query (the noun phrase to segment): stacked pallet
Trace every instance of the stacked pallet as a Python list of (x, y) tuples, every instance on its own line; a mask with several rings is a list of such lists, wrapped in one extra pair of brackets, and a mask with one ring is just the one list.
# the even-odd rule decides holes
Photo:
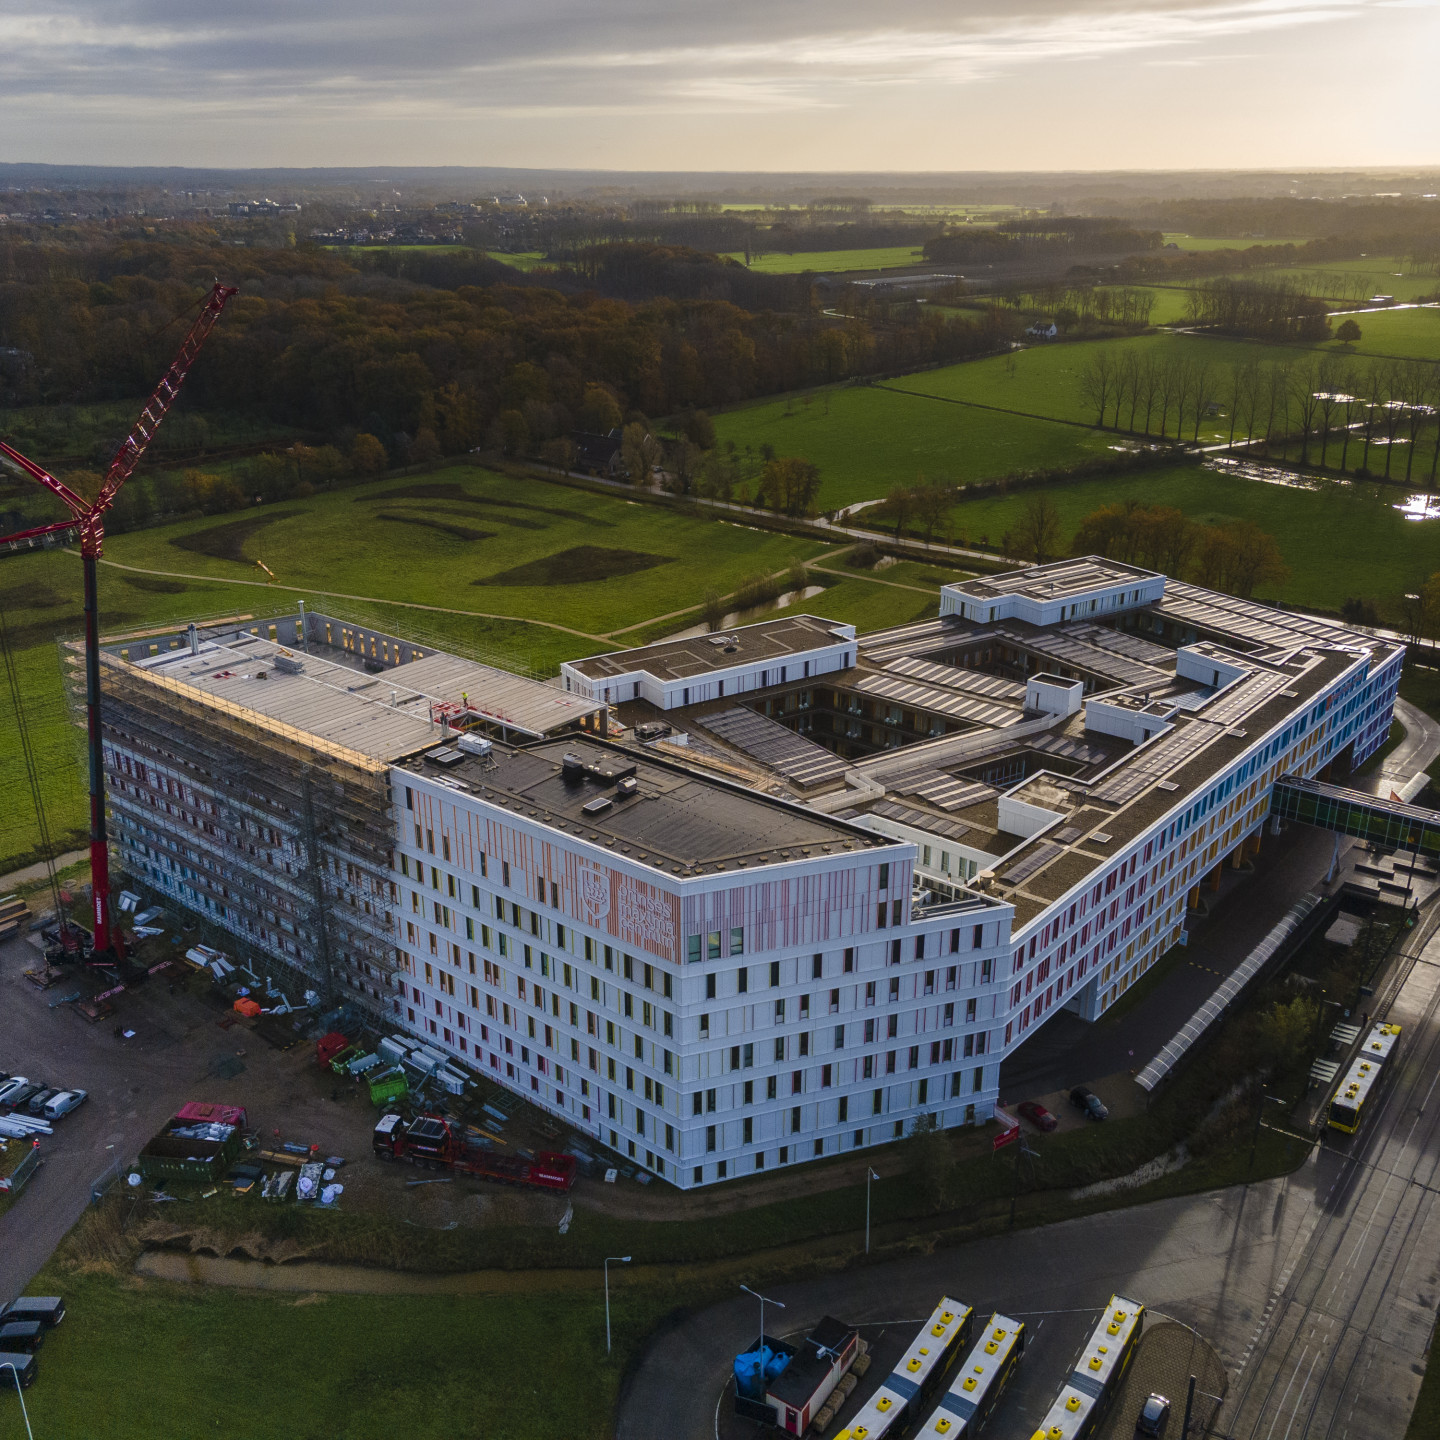
[(5, 941), (18, 935), (31, 918), (31, 912), (25, 900), (15, 896), (0, 897), (0, 941)]

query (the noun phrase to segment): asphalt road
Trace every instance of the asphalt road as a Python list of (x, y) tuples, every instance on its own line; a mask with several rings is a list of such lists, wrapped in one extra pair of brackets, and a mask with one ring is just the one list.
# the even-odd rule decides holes
[[(1440, 940), (1430, 940), (1389, 1009), (1408, 1029), (1400, 1067), (1378, 1111), (1349, 1150), (1326, 1142), (1289, 1178), (1120, 1210), (808, 1282), (776, 1286), (787, 1331), (806, 1328), (828, 1311), (856, 1323), (919, 1323), (942, 1293), (1027, 1320), (1034, 1337), (1017, 1380), (986, 1431), (998, 1440), (1032, 1436), (1094, 1316), (1112, 1293), (1126, 1294), (1195, 1328), (1215, 1346), (1230, 1375), (1230, 1391), (1211, 1434), (1238, 1440), (1399, 1440), (1413, 1408), (1440, 1289), (1440, 1225), (1433, 1202), (1440, 1159), (1440, 1025)], [(656, 1338), (627, 1385), (617, 1418), (617, 1440), (711, 1440), (732, 1356), (755, 1336), (758, 1319), (754, 1301), (742, 1296), (685, 1319)]]

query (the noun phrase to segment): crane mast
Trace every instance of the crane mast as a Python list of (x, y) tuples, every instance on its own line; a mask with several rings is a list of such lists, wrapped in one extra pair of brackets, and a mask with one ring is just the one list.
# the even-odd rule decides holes
[(103, 518), (123, 485), (132, 475), (173, 404), (196, 357), (237, 287), (216, 282), (165, 374), (148, 399), (135, 424), (112, 458), (97, 496), (90, 502), (4, 442), (0, 442), (0, 457), (61, 500), (70, 512), (70, 519), (0, 537), (0, 545), (69, 532), (79, 537), (84, 577), (86, 704), (94, 952), (123, 960), (123, 941), (111, 918), (108, 843), (105, 813), (100, 673), (97, 562), (102, 553), (104, 536)]

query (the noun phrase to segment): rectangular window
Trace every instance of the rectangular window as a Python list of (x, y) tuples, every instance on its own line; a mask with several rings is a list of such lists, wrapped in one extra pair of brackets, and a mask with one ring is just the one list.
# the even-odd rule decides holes
[(966, 1023), (974, 1022), (976, 1018), (976, 1009), (977, 1003), (975, 998), (969, 998), (966, 1003)]
[(743, 927), (737, 926), (730, 929), (729, 943), (729, 953), (733, 956), (744, 955), (744, 932)]
[(972, 1090), (977, 1093), (983, 1089), (983, 1078), (984, 1074), (983, 1067), (976, 1067), (973, 1072), (973, 1079)]
[(742, 1143), (746, 1145), (753, 1143), (753, 1119), (750, 1117), (745, 1117), (742, 1121)]
[(798, 1133), (801, 1128), (801, 1108), (798, 1106), (791, 1108), (790, 1127), (791, 1133)]
[(716, 1150), (716, 1125), (710, 1125), (706, 1127), (706, 1148), (707, 1154)]
[[(772, 988), (780, 986), (780, 965), (779, 961), (774, 961), (770, 963), (769, 972), (769, 983)], [(778, 1003), (783, 1007), (783, 1001)]]
[(954, 1002), (949, 1002), (944, 1006), (942, 1022), (944, 1026), (952, 1026), (954, 1023)]
[(834, 1048), (838, 1050), (844, 1048), (845, 1042), (845, 1029), (844, 1025), (836, 1025), (834, 1035)]
[[(698, 963), (701, 959), (702, 936), (695, 934), (687, 937), (686, 945), (687, 953), (687, 962), (692, 963)], [(587, 948), (590, 943), (587, 939)]]
[(754, 1103), (754, 1080), (746, 1080), (743, 1086), (743, 1104), (750, 1105)]
[(737, 972), (737, 993), (742, 994), (748, 993), (748, 971), (747, 967), (741, 967)]
[(822, 1067), (822, 1077), (821, 1082), (822, 1088), (830, 1088), (832, 1083), (832, 1067), (829, 1063)]
[(843, 959), (843, 973), (853, 973), (855, 966), (855, 949), (852, 947), (845, 949)]
[(721, 952), (721, 939), (720, 932), (709, 932), (706, 938), (707, 950), (707, 958), (712, 960), (720, 958)]
[(909, 1047), (908, 1058), (908, 1068), (913, 1069), (918, 1068), (919, 1060), (919, 1046)]

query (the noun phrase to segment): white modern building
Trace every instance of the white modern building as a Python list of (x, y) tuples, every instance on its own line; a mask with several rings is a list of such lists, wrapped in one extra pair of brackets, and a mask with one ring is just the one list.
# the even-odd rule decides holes
[[(567, 665), (564, 689), (470, 673), (462, 715), (438, 678), (427, 693), (431, 713), (470, 730), (464, 741), (433, 730), (409, 749), (392, 736), (385, 754), (393, 858), (387, 881), (394, 953), (380, 1011), (606, 1146), (684, 1188), (890, 1141), (925, 1115), (948, 1127), (988, 1120), (997, 1101), (1000, 1063), (1059, 1007), (1093, 1021), (1185, 933), (1186, 918), (1226, 865), (1241, 865), (1261, 844), (1277, 775), (1347, 774), (1386, 738), (1403, 651), (1384, 640), (1093, 557), (949, 586), (938, 618), (866, 636), (809, 616), (740, 629), (715, 646), (702, 637)], [(546, 729), (543, 693), (567, 705)], [(397, 675), (370, 659), (381, 694)], [(602, 738), (612, 716), (627, 727), (620, 742)], [(275, 694), (251, 685), (248, 705)], [(510, 686), (507, 706), (484, 692)]]

